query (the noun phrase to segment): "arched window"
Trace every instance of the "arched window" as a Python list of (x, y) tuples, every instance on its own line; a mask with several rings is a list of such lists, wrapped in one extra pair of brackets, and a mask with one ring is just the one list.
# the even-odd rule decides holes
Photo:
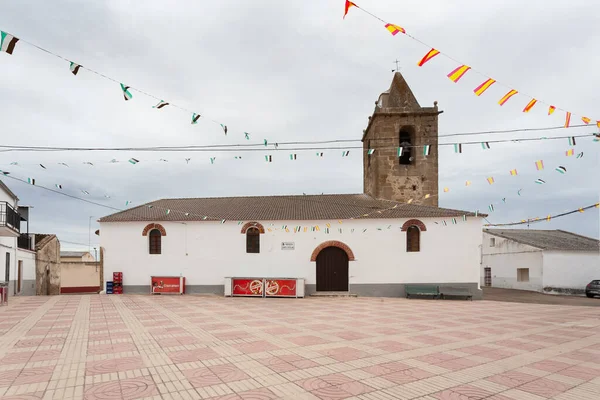
[(406, 246), (407, 252), (420, 252), (420, 231), (418, 227), (413, 225), (407, 228), (406, 233), (406, 241), (407, 239)]
[(161, 254), (161, 241), (162, 237), (161, 233), (158, 229), (154, 229), (150, 231), (149, 236), (149, 254)]
[(255, 227), (247, 228), (246, 235), (246, 253), (260, 253), (260, 233), (259, 229)]

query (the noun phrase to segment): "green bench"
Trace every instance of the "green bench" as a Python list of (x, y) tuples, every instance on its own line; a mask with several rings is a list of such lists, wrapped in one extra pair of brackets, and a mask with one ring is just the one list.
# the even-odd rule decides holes
[(406, 298), (410, 298), (410, 296), (433, 296), (434, 299), (439, 298), (440, 294), (438, 286), (432, 285), (405, 285)]
[(469, 289), (464, 287), (457, 287), (445, 286), (440, 289), (440, 295), (443, 300), (447, 297), (465, 297), (468, 301), (470, 298), (471, 302), (473, 296)]

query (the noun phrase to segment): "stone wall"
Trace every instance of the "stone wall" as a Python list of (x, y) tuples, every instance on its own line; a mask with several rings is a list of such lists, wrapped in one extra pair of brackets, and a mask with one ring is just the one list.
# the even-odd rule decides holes
[(55, 235), (36, 235), (36, 295), (56, 295), (60, 294), (60, 281), (61, 277), (60, 264), (60, 243)]
[[(363, 162), (364, 192), (376, 198), (405, 202), (412, 199), (415, 204), (438, 206), (438, 118), (439, 112), (436, 105), (432, 107), (421, 107), (400, 74), (396, 74), (389, 92), (382, 94), (363, 136)], [(411, 130), (412, 160), (410, 165), (401, 165), (396, 151), (400, 145), (400, 131), (406, 129)], [(430, 146), (429, 156), (424, 155), (423, 148), (426, 144)], [(368, 149), (374, 149), (374, 154), (368, 156)], [(428, 193), (430, 198), (423, 199)]]

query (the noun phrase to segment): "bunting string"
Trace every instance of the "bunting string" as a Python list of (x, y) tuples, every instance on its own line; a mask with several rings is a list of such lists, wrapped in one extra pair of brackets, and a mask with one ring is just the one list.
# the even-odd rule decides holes
[[(485, 81), (473, 90), (476, 95), (480, 96), (494, 84), (504, 87), (509, 90), (500, 100), (498, 103), (501, 107), (514, 96), (520, 94), (531, 99), (522, 111), (529, 112), (537, 102), (549, 107), (548, 115), (551, 115), (556, 109), (565, 112), (566, 118), (565, 127), (569, 127), (572, 113), (555, 105), (532, 96), (515, 90), (511, 85), (504, 84), (495, 80), (487, 74), (477, 70), (432, 46), (426, 43), (409, 33), (403, 28), (393, 31), (387, 27), (391, 26), (399, 27), (388, 22), (355, 3), (345, 0), (345, 4), (344, 19), (351, 8), (355, 8), (383, 23), (385, 28), (394, 36), (405, 36), (421, 44), (429, 50), (425, 55), (417, 64), (420, 68), (440, 54), (458, 65), (455, 69), (448, 74), (448, 78), (456, 84), (467, 72), (471, 71), (483, 77)], [(591, 119), (581, 114), (581, 120), (586, 124), (590, 123)], [(600, 129), (600, 118), (596, 123)], [(401, 32), (404, 35), (396, 35)]]

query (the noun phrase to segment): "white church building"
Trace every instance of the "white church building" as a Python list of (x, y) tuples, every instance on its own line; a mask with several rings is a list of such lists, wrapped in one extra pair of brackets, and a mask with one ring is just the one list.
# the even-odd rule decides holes
[[(103, 257), (104, 281), (119, 286), (121, 279), (123, 293), (175, 292), (183, 287), (186, 293), (299, 296), (322, 292), (337, 292), (368, 296), (400, 297), (405, 295), (405, 286), (409, 284), (445, 285), (467, 288), (475, 299), (481, 298), (480, 281), (480, 250), (483, 215), (437, 207), (438, 172), (437, 153), (437, 107), (420, 107), (402, 76), (397, 72), (389, 90), (383, 93), (364, 133), (364, 194), (350, 194), (209, 198), (163, 199), (100, 218), (100, 239)], [(396, 149), (401, 143), (406, 150), (398, 158)], [(429, 144), (432, 149), (425, 155), (421, 144)]]

